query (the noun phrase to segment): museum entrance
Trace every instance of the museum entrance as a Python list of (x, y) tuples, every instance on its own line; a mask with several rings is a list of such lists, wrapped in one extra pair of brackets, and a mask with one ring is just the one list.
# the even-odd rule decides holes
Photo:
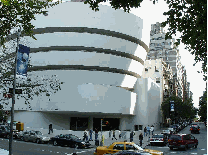
[(93, 130), (94, 132), (95, 128), (99, 131), (101, 131), (101, 119), (103, 119), (102, 124), (102, 131), (117, 130), (119, 130), (120, 118), (93, 118)]
[(87, 129), (88, 127), (88, 118), (82, 117), (71, 117), (70, 125), (70, 129), (72, 130), (79, 131), (83, 131)]

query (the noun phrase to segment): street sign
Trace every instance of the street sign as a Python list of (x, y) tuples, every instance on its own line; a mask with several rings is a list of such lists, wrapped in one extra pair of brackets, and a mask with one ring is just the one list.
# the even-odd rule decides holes
[[(15, 89), (15, 94), (22, 94), (22, 89)], [(9, 93), (13, 94), (13, 88), (9, 88)]]
[(174, 111), (174, 101), (170, 101), (170, 110), (173, 111)]
[(2, 95), (6, 98), (12, 98), (12, 94), (7, 94), (5, 93)]

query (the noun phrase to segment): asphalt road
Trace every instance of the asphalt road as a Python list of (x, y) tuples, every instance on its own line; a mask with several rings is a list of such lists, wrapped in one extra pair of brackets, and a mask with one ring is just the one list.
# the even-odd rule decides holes
[[(190, 148), (186, 151), (176, 149), (172, 150), (169, 149), (168, 145), (167, 145), (163, 147), (157, 146), (147, 146), (149, 147), (146, 147), (151, 149), (163, 151), (165, 154), (166, 155), (171, 155), (175, 154), (180, 155), (206, 155), (207, 153), (207, 129), (205, 125), (203, 125), (205, 124), (200, 122), (198, 123), (197, 121), (197, 123), (200, 127), (200, 134), (191, 134), (196, 138), (197, 138), (199, 143), (197, 148)], [(190, 126), (187, 126), (187, 127), (183, 129), (183, 130), (178, 133), (181, 133), (190, 134)]]
[[(85, 149), (76, 149), (68, 147), (54, 146), (50, 144), (38, 144), (30, 142), (26, 142), (15, 140), (14, 139), (13, 146), (13, 155), (72, 155), (73, 151), (80, 155), (93, 155), (95, 148)], [(169, 145), (163, 146), (149, 146), (146, 148), (163, 151), (166, 155), (171, 155), (175, 154), (180, 155), (203, 155), (207, 154), (207, 129), (203, 123), (198, 123), (200, 127), (200, 134), (192, 134), (198, 139), (199, 143), (198, 148), (190, 148), (186, 151), (174, 149), (175, 150), (170, 150), (168, 146)], [(8, 139), (0, 138), (0, 148), (7, 150), (9, 150), (9, 143)], [(190, 133), (189, 126), (185, 127), (180, 133), (186, 133), (186, 134)]]

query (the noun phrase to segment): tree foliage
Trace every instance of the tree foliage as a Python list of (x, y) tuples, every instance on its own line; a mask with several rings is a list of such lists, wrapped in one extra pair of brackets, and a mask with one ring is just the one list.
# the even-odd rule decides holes
[(44, 10), (44, 9), (52, 7), (58, 4), (59, 4), (60, 0), (54, 3), (49, 3), (53, 1), (51, 0), (43, 0), (45, 1), (37, 0), (0, 0), (0, 46), (4, 45), (6, 41), (6, 37), (9, 35), (11, 30), (16, 27), (21, 26), (23, 30), (23, 32), (34, 39), (35, 39), (34, 35), (33, 34), (34, 25), (31, 24), (31, 21), (36, 19), (35, 16), (37, 14), (42, 14), (46, 15), (47, 11)]
[(207, 90), (206, 90), (203, 95), (203, 96), (200, 97), (199, 104), (199, 108), (198, 115), (202, 117), (200, 119), (202, 120), (200, 121), (205, 121), (207, 118)]
[[(165, 27), (168, 23), (169, 25), (168, 31), (166, 34), (166, 39), (171, 38), (174, 33), (175, 35), (177, 31), (181, 33), (182, 34), (175, 44), (179, 46), (180, 42), (184, 43), (186, 47), (186, 49), (188, 49), (191, 54), (195, 56), (195, 62), (194, 66), (197, 62), (202, 62), (202, 70), (204, 74), (204, 80), (207, 80), (206, 73), (207, 75), (207, 44), (206, 46), (207, 40), (207, 1), (203, 0), (199, 1), (189, 0), (168, 0), (166, 1), (169, 6), (169, 10), (168, 12), (164, 12), (164, 15), (168, 17), (166, 21), (162, 22), (162, 26)], [(129, 12), (131, 8), (135, 7), (136, 8), (140, 7), (140, 3), (144, 0), (112, 0), (110, 3), (113, 8), (118, 9), (123, 8), (125, 12)], [(98, 4), (104, 0), (86, 0), (84, 4), (90, 4), (91, 9), (99, 12), (99, 8)], [(153, 0), (153, 4), (155, 4), (155, 0)]]
[[(17, 100), (21, 98), (25, 99), (25, 104), (28, 104), (30, 110), (31, 108), (30, 101), (33, 100), (34, 96), (39, 96), (37, 97), (46, 96), (50, 102), (51, 95), (55, 93), (60, 90), (61, 90), (61, 86), (63, 83), (58, 79), (57, 75), (48, 76), (48, 75), (41, 76), (28, 73), (28, 75), (26, 79), (19, 79), (17, 78), (16, 88), (18, 89), (22, 89), (23, 94), (17, 94)], [(5, 46), (6, 47), (1, 49), (4, 50), (1, 52), (0, 59), (0, 64), (1, 62), (0, 69), (0, 77), (1, 81), (0, 86), (0, 102), (4, 104), (8, 104), (9, 99), (5, 98), (2, 98), (4, 93), (8, 93), (9, 89), (9, 88), (13, 88), (14, 70), (15, 53), (12, 51), (15, 51), (14, 48)], [(11, 42), (10, 45), (16, 46), (14, 40), (12, 44)], [(32, 67), (32, 65), (30, 65), (30, 58), (28, 67)]]
[[(163, 114), (164, 118), (170, 118), (171, 120), (175, 120), (177, 121), (183, 119), (193, 119), (197, 113), (197, 109), (193, 106), (192, 99), (189, 99), (183, 102), (180, 97), (174, 96), (172, 96), (168, 98), (162, 103), (161, 107)], [(170, 111), (170, 101), (174, 101), (174, 111)]]

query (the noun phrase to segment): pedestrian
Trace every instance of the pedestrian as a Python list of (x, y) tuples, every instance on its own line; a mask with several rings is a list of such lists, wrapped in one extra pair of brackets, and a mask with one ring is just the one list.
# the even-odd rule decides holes
[(147, 135), (147, 128), (145, 126), (144, 131), (144, 136)]
[(112, 141), (113, 139), (113, 138), (117, 140), (115, 136), (115, 130), (113, 130), (113, 134)]
[(49, 126), (49, 133), (47, 134), (50, 134), (50, 130), (53, 134), (53, 130), (52, 125), (51, 123)]
[(142, 146), (142, 143), (143, 137), (142, 133), (140, 133), (139, 138), (140, 142), (140, 146)]
[(130, 137), (130, 142), (134, 141), (133, 140), (133, 136), (136, 134), (132, 131), (131, 130)]
[(109, 138), (111, 138), (112, 130), (110, 130), (109, 133)]
[(152, 133), (152, 136), (154, 131), (154, 126), (152, 125), (150, 129)]
[(97, 140), (98, 136), (98, 131), (95, 127), (95, 140)]
[(148, 124), (147, 131), (150, 136), (150, 128)]
[(93, 132), (92, 127), (89, 131), (90, 138), (89, 141), (93, 141), (92, 138), (92, 136)]
[(84, 135), (83, 138), (84, 136), (83, 140), (89, 141), (88, 140), (87, 130), (84, 131)]

